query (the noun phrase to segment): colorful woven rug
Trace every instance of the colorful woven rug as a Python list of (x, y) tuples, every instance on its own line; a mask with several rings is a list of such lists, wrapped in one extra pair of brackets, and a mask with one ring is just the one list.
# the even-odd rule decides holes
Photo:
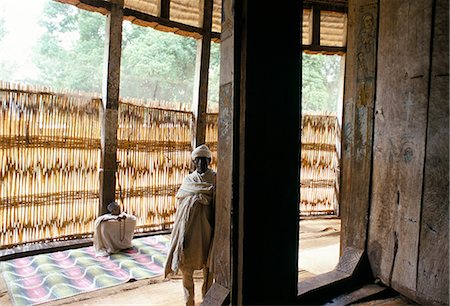
[(89, 247), (33, 256), (2, 262), (2, 274), (7, 286), (12, 301), (16, 306), (29, 305), (34, 305), (72, 296), (82, 293), (122, 284), (132, 280), (138, 280), (162, 275), (164, 262), (167, 255), (170, 239), (170, 235), (160, 235), (141, 238), (133, 240), (133, 248), (110, 256), (96, 257), (93, 247)]

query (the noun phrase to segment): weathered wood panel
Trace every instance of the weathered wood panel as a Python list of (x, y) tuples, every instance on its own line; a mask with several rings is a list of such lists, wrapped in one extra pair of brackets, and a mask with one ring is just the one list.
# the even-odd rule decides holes
[(222, 23), (221, 50), (220, 94), (219, 99), (218, 145), (218, 158), (217, 181), (216, 204), (216, 221), (214, 239), (214, 265), (216, 282), (227, 289), (231, 289), (231, 246), (232, 242), (231, 237), (231, 210), (233, 194), (233, 144), (234, 134), (233, 130), (234, 112), (233, 100), (234, 54), (234, 21), (233, 0), (223, 0)]
[(376, 101), (373, 162), (372, 191), (369, 232), (368, 253), (374, 275), (401, 293), (413, 298), (416, 288), (421, 206), (427, 120), (428, 92), (432, 7), (432, 1), (424, 0), (410, 0), (408, 1), (384, 1), (380, 2)]
[(370, 183), (373, 137), (373, 114), (375, 95), (376, 57), (378, 6), (378, 2), (373, 0), (365, 0), (363, 1), (349, 1), (348, 48), (345, 84), (344, 104), (343, 127), (342, 133), (343, 137), (340, 210), (342, 219), (341, 244), (341, 251), (347, 247), (353, 247), (364, 250), (366, 242), (370, 191)]
[(210, 289), (205, 296), (202, 301), (201, 305), (208, 306), (215, 306), (226, 305), (225, 303), (227, 299), (228, 299), (230, 294), (230, 290), (220, 285), (216, 282), (214, 283), (213, 283)]
[(211, 33), (212, 21), (213, 0), (205, 0), (200, 4), (201, 20), (199, 21), (203, 28), (203, 35), (201, 39), (197, 40), (197, 46), (196, 63), (194, 85), (193, 110), (194, 117), (193, 124), (193, 134), (192, 147), (194, 148), (205, 143), (206, 135), (206, 115), (208, 95), (209, 66), (210, 60)]
[(116, 175), (117, 167), (117, 140), (118, 118), (119, 91), (120, 83), (120, 71), (122, 40), (123, 0), (119, 0), (111, 4), (111, 11), (107, 18), (105, 38), (105, 73), (103, 81), (103, 112), (101, 115), (101, 160), (99, 177), (100, 186), (99, 190), (100, 204), (100, 214), (107, 212), (107, 205), (115, 200)]
[(449, 4), (448, 0), (437, 0), (435, 9), (434, 32), (433, 39), (428, 118), (427, 138), (424, 180), (419, 257), (417, 280), (417, 299), (424, 304), (428, 305), (436, 303), (449, 305), (449, 298), (448, 284), (449, 278), (448, 262), (449, 200), (449, 128), (449, 90), (448, 86), (449, 82)]
[(349, 293), (344, 294), (333, 299), (331, 302), (327, 303), (327, 306), (344, 306), (352, 304), (357, 303), (362, 300), (366, 300), (387, 290), (387, 288), (383, 286), (379, 286), (375, 284), (368, 284), (359, 289), (356, 290)]

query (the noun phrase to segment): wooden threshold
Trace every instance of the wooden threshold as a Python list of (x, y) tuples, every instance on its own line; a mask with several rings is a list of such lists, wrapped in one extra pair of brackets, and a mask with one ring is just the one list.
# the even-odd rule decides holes
[(370, 271), (367, 267), (368, 264), (363, 250), (349, 247), (347, 247), (340, 258), (338, 264), (335, 269), (330, 272), (311, 277), (298, 283), (298, 301), (303, 304), (314, 304), (318, 303), (322, 304), (327, 302), (334, 297), (341, 295), (344, 291), (365, 283), (369, 281), (372, 277)]

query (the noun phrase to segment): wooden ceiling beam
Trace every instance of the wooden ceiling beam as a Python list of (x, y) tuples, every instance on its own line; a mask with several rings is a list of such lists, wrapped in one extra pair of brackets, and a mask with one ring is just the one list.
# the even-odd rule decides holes
[(348, 2), (345, 0), (340, 1), (312, 0), (304, 0), (303, 3), (303, 8), (312, 8), (313, 6), (317, 9), (321, 10), (325, 10), (341, 12), (347, 12), (348, 10)]
[(346, 53), (346, 47), (334, 47), (330, 46), (310, 45), (303, 45), (302, 48), (302, 50), (306, 52), (310, 51), (312, 53), (317, 53), (336, 54), (342, 54)]
[[(183, 36), (191, 36), (193, 37), (202, 36), (204, 31), (202, 28), (196, 27), (173, 21), (169, 19), (170, 11), (170, 0), (161, 0), (160, 15), (162, 16), (155, 16), (132, 9), (128, 8), (123, 8), (123, 18), (134, 22), (134, 19), (137, 19), (143, 23), (158, 29), (165, 28), (167, 32), (170, 27), (170, 31)], [(83, 9), (102, 13), (106, 13), (111, 10), (111, 2), (100, 0), (58, 0), (58, 2), (70, 4)], [(211, 40), (216, 41), (220, 40), (220, 33), (216, 32), (211, 32)]]

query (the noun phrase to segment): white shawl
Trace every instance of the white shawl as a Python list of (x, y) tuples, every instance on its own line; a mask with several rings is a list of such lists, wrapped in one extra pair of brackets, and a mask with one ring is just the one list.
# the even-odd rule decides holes
[[(93, 243), (97, 256), (106, 256), (112, 253), (116, 253), (123, 249), (132, 248), (132, 240), (136, 223), (136, 217), (123, 212), (118, 215), (106, 214), (99, 217), (95, 220), (94, 228)], [(118, 220), (119, 217), (125, 217), (125, 219)]]
[(215, 172), (210, 169), (202, 175), (195, 171), (186, 177), (176, 196), (178, 206), (174, 225), (172, 230), (171, 241), (165, 267), (165, 278), (170, 274), (176, 274), (179, 268), (185, 267), (189, 267), (195, 270), (203, 268), (207, 264), (211, 244), (213, 228), (213, 216), (214, 210), (213, 205), (215, 182)]

